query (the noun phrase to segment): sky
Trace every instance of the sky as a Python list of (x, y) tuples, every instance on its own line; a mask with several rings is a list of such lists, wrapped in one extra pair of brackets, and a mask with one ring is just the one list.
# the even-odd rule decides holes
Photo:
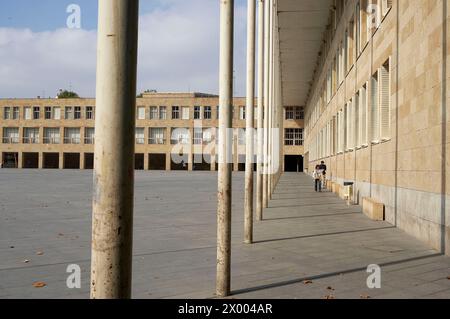
[[(0, 0), (0, 98), (12, 98), (55, 97), (59, 89), (71, 89), (83, 97), (95, 97), (97, 5), (98, 0)], [(138, 74), (137, 94), (147, 89), (161, 91), (218, 93), (219, 45), (219, 0), (140, 0)], [(246, 34), (246, 0), (235, 0), (235, 57), (234, 61), (235, 81), (234, 96), (245, 96)], [(66, 12), (70, 4), (77, 4), (80, 9), (81, 28), (68, 28), (67, 21), (73, 12)]]

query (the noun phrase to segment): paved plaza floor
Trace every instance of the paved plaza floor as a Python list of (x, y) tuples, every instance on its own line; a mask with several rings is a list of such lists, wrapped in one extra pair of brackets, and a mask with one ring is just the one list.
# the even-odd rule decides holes
[[(309, 177), (303, 174), (284, 173), (262, 222), (255, 222), (255, 244), (243, 245), (243, 206), (244, 200), (243, 173), (235, 173), (233, 177), (232, 260), (232, 298), (450, 298), (450, 260), (386, 222), (373, 222), (361, 213), (361, 206), (350, 206), (330, 192), (316, 193)], [(0, 173), (0, 298), (89, 298), (92, 171), (10, 170), (2, 169)], [(136, 172), (134, 233), (133, 298), (214, 298), (216, 251), (216, 201), (217, 175), (212, 172)], [(70, 289), (66, 287), (67, 267), (71, 264), (78, 264), (82, 271), (82, 289)], [(381, 267), (381, 289), (367, 288), (367, 266), (375, 263)], [(44, 282), (47, 286), (40, 288), (32, 287), (34, 282)]]

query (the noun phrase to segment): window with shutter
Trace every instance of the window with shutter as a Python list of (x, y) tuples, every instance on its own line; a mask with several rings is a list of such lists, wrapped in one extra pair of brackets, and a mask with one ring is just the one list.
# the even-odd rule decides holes
[(360, 129), (360, 101), (359, 92), (357, 92), (354, 98), (354, 140), (355, 149), (361, 146)]
[(380, 68), (380, 112), (381, 137), (382, 140), (388, 140), (390, 137), (390, 116), (391, 118), (390, 111), (390, 65), (389, 60)]
[(371, 115), (370, 113), (371, 123), (370, 127), (371, 135), (371, 139), (372, 143), (379, 143), (379, 134), (380, 130), (379, 119), (379, 101), (378, 92), (379, 86), (378, 75), (377, 71), (373, 76), (371, 80), (370, 95), (370, 103)]

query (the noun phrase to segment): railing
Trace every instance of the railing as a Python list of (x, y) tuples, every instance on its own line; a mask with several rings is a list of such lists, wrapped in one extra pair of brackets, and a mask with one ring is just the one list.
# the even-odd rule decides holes
[(173, 145), (178, 144), (189, 144), (189, 138), (180, 138), (176, 139), (172, 138), (171, 140), (171, 144)]
[(66, 138), (68, 137), (64, 138), (64, 144), (80, 144), (81, 141), (79, 137), (75, 138)]
[(18, 144), (19, 142), (19, 137), (3, 137), (3, 144)]
[(43, 141), (45, 145), (46, 144), (60, 144), (60, 137), (44, 137)]
[(85, 137), (84, 139), (84, 143), (87, 144), (94, 144), (95, 142), (95, 138), (93, 137)]
[(145, 138), (136, 138), (136, 144), (145, 144)]
[(23, 143), (26, 144), (38, 144), (39, 142), (39, 137), (23, 137)]
[(153, 145), (157, 145), (157, 144), (161, 145), (166, 144), (166, 139), (164, 138), (149, 138), (149, 144)]

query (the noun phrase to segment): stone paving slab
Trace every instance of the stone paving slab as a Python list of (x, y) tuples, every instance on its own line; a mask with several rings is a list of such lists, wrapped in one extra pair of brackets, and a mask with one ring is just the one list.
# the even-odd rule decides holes
[[(302, 174), (284, 174), (265, 213), (263, 222), (255, 222), (255, 245), (243, 245), (243, 173), (234, 173), (233, 178), (232, 275), (233, 298), (391, 298), (450, 298), (450, 258), (443, 256), (386, 222), (373, 222), (362, 214), (360, 206), (350, 206), (330, 192), (315, 193), (310, 177)], [(89, 285), (92, 171), (50, 170), (4, 170), (0, 171), (0, 298), (89, 298)], [(216, 245), (216, 201), (217, 175), (212, 172), (136, 172), (133, 278), (133, 298), (214, 298)], [(369, 264), (379, 264), (382, 269), (382, 289), (369, 289), (366, 284), (368, 274), (365, 270)], [(82, 272), (82, 289), (66, 288), (67, 266), (74, 263), (80, 265)], [(39, 289), (31, 286), (36, 281), (45, 281), (47, 286)]]

